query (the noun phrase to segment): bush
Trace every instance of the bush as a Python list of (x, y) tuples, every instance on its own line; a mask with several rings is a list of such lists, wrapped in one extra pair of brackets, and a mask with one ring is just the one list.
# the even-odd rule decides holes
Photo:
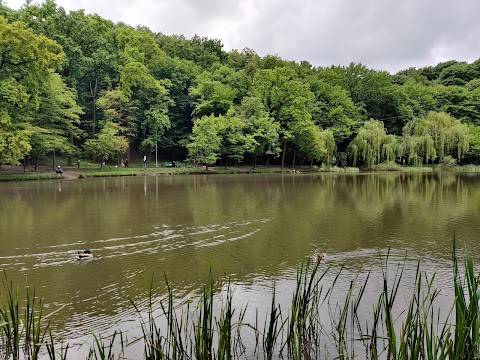
[(453, 167), (456, 165), (457, 161), (457, 160), (450, 155), (447, 155), (442, 159), (440, 163), (442, 167)]

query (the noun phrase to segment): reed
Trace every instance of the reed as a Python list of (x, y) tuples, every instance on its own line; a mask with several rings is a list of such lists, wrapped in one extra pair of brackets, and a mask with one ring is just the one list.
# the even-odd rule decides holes
[[(167, 288), (167, 304), (160, 302), (163, 315), (166, 319), (167, 327), (166, 334), (163, 339), (163, 354), (166, 358), (171, 359), (184, 358), (187, 354), (187, 350), (184, 344), (186, 340), (185, 338), (186, 330), (183, 326), (188, 323), (189, 305), (189, 301), (187, 304), (186, 311), (182, 308), (180, 319), (177, 316), (177, 312), (174, 303), (174, 298), (172, 289), (165, 273), (164, 276)], [(188, 314), (185, 318), (184, 314)]]
[(457, 359), (471, 359), (479, 357), (480, 333), (480, 320), (478, 315), (479, 307), (480, 290), (479, 285), (479, 276), (475, 276), (475, 272), (472, 259), (469, 253), (465, 249), (464, 270), (464, 275), (459, 274), (458, 259), (456, 255), (456, 242), (454, 237), (453, 257), (454, 269), (454, 279), (455, 299), (454, 306), (456, 327), (455, 325), (453, 355)]
[(197, 308), (198, 315), (194, 327), (194, 333), (195, 345), (194, 343), (195, 357), (198, 359), (213, 359), (213, 292), (213, 282), (210, 280), (208, 287), (204, 287), (200, 301)]
[(225, 301), (224, 301), (219, 319), (216, 323), (218, 334), (217, 359), (220, 360), (230, 360), (232, 357), (232, 347), (233, 343), (232, 339), (232, 335), (234, 328), (233, 320), (233, 316), (235, 311), (232, 304), (233, 296), (233, 292), (231, 287), (231, 283), (230, 279), (227, 279), (227, 285)]
[(68, 352), (69, 347), (68, 343), (65, 348), (63, 345), (63, 341), (60, 342), (60, 349), (57, 350), (56, 340), (54, 338), (52, 334), (51, 329), (49, 329), (49, 336), (48, 340), (45, 344), (47, 352), (48, 355), (50, 360), (66, 360)]
[(164, 348), (163, 344), (163, 339), (160, 332), (160, 329), (155, 321), (153, 303), (154, 305), (153, 290), (154, 278), (155, 274), (152, 274), (149, 290), (148, 297), (147, 322), (144, 318), (142, 312), (132, 299), (129, 300), (139, 316), (140, 325), (143, 335), (138, 341), (143, 341), (144, 345), (144, 353), (145, 359), (162, 359), (164, 355), (163, 352)]
[(25, 358), (34, 360), (38, 359), (41, 349), (44, 344), (45, 335), (49, 329), (49, 322), (45, 326), (42, 319), (43, 309), (43, 301), (36, 296), (35, 289), (30, 287), (28, 282), (25, 287), (25, 297), (23, 301), (19, 297), (18, 287), (14, 286), (12, 281), (9, 281), (4, 271), (2, 285), (3, 290), (0, 305), (0, 336), (2, 343), (0, 346), (0, 354), (12, 359)]
[[(320, 262), (311, 263), (309, 260), (306, 264), (302, 264), (297, 270), (296, 286), (292, 298), (290, 309), (290, 316), (288, 320), (288, 332), (286, 340), (290, 356), (294, 359), (300, 359), (306, 354), (310, 354), (318, 349), (317, 343), (321, 330), (318, 314), (318, 310), (321, 305), (321, 297), (323, 288), (319, 286), (320, 282), (328, 272), (330, 268), (326, 268), (322, 273), (318, 273)], [(332, 286), (324, 297), (324, 300), (335, 284), (335, 280)]]
[(269, 315), (265, 320), (263, 339), (263, 348), (265, 356), (267, 360), (272, 360), (275, 348), (278, 344), (278, 340), (281, 333), (286, 322), (286, 320), (282, 322), (281, 311), (280, 306), (276, 304), (275, 291), (275, 284), (273, 287), (272, 298)]
[[(253, 325), (245, 322), (246, 306), (237, 309), (234, 305), (235, 292), (230, 278), (214, 283), (210, 270), (210, 279), (199, 296), (180, 302), (176, 302), (173, 289), (165, 275), (166, 295), (160, 298), (154, 294), (154, 274), (151, 279), (145, 311), (130, 300), (138, 315), (142, 336), (129, 343), (120, 331), (108, 337), (94, 336), (88, 359), (106, 359), (123, 358), (130, 345), (140, 342), (144, 345), (144, 359), (212, 359), (225, 360), (247, 358), (253, 349), (246, 349), (242, 337), (255, 337), (255, 357), (269, 360), (278, 357), (295, 360), (321, 358), (352, 359), (356, 358), (405, 360), (410, 359), (476, 359), (480, 357), (480, 319), (479, 315), (480, 279), (476, 273), (472, 258), (466, 249), (462, 261), (457, 257), (455, 237), (452, 254), (453, 288), (454, 295), (450, 312), (441, 314), (436, 302), (440, 292), (435, 286), (435, 276), (422, 273), (419, 262), (414, 272), (413, 287), (410, 294), (402, 293), (401, 298), (407, 300), (403, 309), (398, 300), (401, 285), (405, 275), (405, 260), (394, 264), (388, 250), (381, 264), (381, 289), (370, 306), (371, 312), (367, 320), (362, 312), (372, 269), (360, 272), (343, 292), (342, 302), (332, 302), (332, 294), (343, 275), (343, 267), (326, 282), (325, 277), (332, 269), (321, 264), (308, 262), (298, 267), (295, 287), (288, 310), (284, 318), (273, 287), (271, 302), (263, 320), (257, 311)], [(10, 359), (38, 359), (43, 353), (51, 359), (66, 359), (69, 346), (62, 343), (58, 348), (48, 324), (43, 321), (43, 303), (28, 285), (25, 300), (20, 300), (18, 290), (5, 275), (0, 312), (1, 354)], [(336, 354), (328, 354), (329, 350), (336, 350)], [(220, 287), (223, 291), (214, 293)], [(329, 317), (324, 317), (328, 310)]]
[(20, 308), (18, 294), (18, 288), (13, 286), (13, 282), (8, 280), (5, 272), (4, 271), (3, 288), (5, 292), (0, 309), (0, 315), (4, 344), (4, 352), (6, 357), (10, 356), (14, 359), (18, 359), (20, 352), (20, 339), (23, 328), (20, 317)]
[(120, 345), (121, 343), (120, 353), (117, 358), (121, 358), (123, 351), (124, 344), (123, 337), (123, 333), (115, 331), (111, 338), (109, 337), (103, 339), (100, 336), (94, 335), (94, 345), (90, 350), (87, 357), (88, 360), (93, 360), (91, 359), (100, 360), (112, 360), (116, 358), (114, 352), (115, 339), (118, 334), (121, 338)]

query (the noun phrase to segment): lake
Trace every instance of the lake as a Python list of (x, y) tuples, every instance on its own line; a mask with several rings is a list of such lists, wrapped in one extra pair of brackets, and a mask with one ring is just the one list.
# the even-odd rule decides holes
[[(371, 282), (366, 291), (366, 313), (378, 296), (382, 275), (381, 270), (388, 248), (392, 263), (405, 265), (401, 304), (413, 285), (413, 275), (419, 260), (422, 271), (436, 275), (436, 286), (441, 289), (439, 306), (449, 311), (453, 291), (451, 255), (454, 232), (460, 251), (466, 246), (478, 262), (480, 225), (480, 175), (447, 173), (364, 173), (360, 174), (275, 174), (154, 176), (0, 183), (0, 267), (22, 290), (27, 278), (45, 302), (45, 314), (50, 314), (54, 334), (72, 345), (71, 358), (84, 356), (93, 339), (92, 334), (111, 334), (117, 328), (134, 337), (139, 334), (138, 317), (129, 299), (133, 300), (139, 307), (146, 306), (150, 282), (154, 273), (154, 290), (163, 296), (165, 292), (164, 273), (170, 282), (176, 299), (195, 298), (202, 286), (208, 282), (210, 270), (214, 279), (232, 278), (235, 306), (249, 305), (246, 322), (253, 322), (256, 307), (263, 318), (271, 302), (272, 286), (275, 282), (278, 303), (287, 306), (294, 287), (296, 268), (319, 253), (328, 254), (320, 266), (333, 268), (324, 281), (331, 283), (339, 269), (344, 265), (334, 298), (340, 301), (356, 275), (372, 269)], [(76, 250), (90, 249), (95, 257), (90, 261), (77, 261), (74, 257)]]

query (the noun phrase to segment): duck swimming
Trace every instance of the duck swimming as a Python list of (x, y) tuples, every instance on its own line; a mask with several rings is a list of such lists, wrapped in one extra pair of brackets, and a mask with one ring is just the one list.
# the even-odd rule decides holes
[(90, 250), (85, 250), (81, 251), (77, 251), (77, 256), (75, 257), (79, 260), (93, 259), (93, 255)]
[(325, 253), (321, 253), (316, 255), (317, 262), (319, 262), (326, 257), (326, 254)]

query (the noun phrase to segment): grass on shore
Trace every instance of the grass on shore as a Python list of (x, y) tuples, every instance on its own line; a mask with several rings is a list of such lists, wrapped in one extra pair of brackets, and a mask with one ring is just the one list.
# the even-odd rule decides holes
[(0, 182), (5, 181), (17, 181), (38, 180), (59, 179), (64, 179), (64, 175), (48, 174), (26, 173), (22, 173), (20, 174), (16, 174), (0, 175)]
[(379, 171), (391, 171), (412, 172), (432, 172), (434, 168), (427, 166), (405, 166), (398, 164), (394, 162), (386, 162), (381, 164), (373, 165), (370, 170)]

